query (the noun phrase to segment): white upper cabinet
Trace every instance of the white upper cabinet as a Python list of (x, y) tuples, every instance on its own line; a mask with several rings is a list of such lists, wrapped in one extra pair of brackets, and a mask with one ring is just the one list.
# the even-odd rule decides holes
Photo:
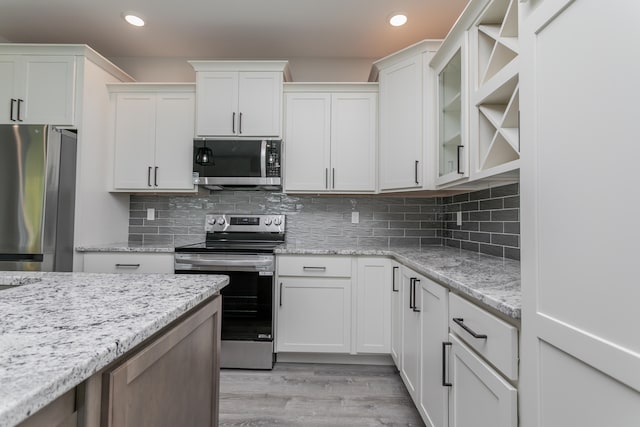
[(421, 189), (426, 186), (425, 173), (434, 173), (425, 163), (425, 153), (424, 146), (426, 142), (425, 133), (426, 114), (429, 99), (433, 98), (431, 91), (425, 92), (425, 82), (429, 81), (429, 69), (424, 66), (439, 45), (440, 41), (423, 41), (374, 63), (371, 79), (377, 79), (380, 85), (379, 130), (380, 134), (379, 151), (379, 187), (381, 191), (396, 190)]
[(74, 56), (66, 55), (0, 55), (0, 124), (34, 124), (75, 125), (76, 65), (76, 60)]
[(239, 137), (277, 137), (281, 136), (282, 98), (282, 86), (284, 75), (288, 72), (287, 61), (189, 61), (196, 71), (196, 135), (206, 137), (228, 136)]
[(113, 136), (114, 140), (114, 177), (113, 186), (115, 190), (132, 191), (193, 190), (192, 175), (192, 155), (195, 96), (193, 85), (162, 85), (114, 84), (109, 86), (113, 98), (114, 108)]
[(514, 171), (519, 168), (520, 149), (519, 122), (518, 8), (519, 0), (492, 0), (483, 11), (468, 33), (472, 52), (470, 75), (471, 84), (470, 137), (475, 142), (471, 154), (471, 179), (478, 179)]
[[(374, 192), (376, 188), (375, 166), (377, 117), (377, 85), (368, 84), (343, 86), (339, 88), (331, 85), (302, 85), (288, 86), (285, 98), (285, 191), (292, 192)], [(314, 88), (318, 90), (304, 92)]]

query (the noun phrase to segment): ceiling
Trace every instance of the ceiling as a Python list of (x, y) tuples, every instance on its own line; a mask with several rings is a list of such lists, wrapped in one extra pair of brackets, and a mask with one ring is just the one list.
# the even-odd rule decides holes
[[(296, 57), (319, 58), (380, 58), (423, 39), (444, 37), (469, 0), (128, 0), (0, 0), (0, 37), (12, 42), (25, 43), (57, 43), (88, 44), (106, 57), (187, 57), (195, 59), (286, 59)], [(132, 27), (122, 19), (122, 12), (136, 11), (148, 24), (142, 28)], [(403, 11), (408, 17), (408, 23), (402, 27), (391, 27), (387, 21), (392, 12)]]

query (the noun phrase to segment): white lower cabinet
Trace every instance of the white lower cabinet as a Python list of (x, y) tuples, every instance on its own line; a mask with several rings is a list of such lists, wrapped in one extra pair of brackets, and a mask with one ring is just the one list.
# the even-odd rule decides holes
[(399, 368), (401, 376), (414, 402), (418, 402), (420, 363), (420, 314), (419, 301), (416, 305), (417, 286), (419, 288), (421, 276), (409, 269), (405, 268), (401, 268), (401, 289), (400, 294), (401, 298), (402, 340), (400, 357), (401, 363)]
[(277, 263), (278, 278), (276, 291), (277, 309), (276, 352), (330, 353), (349, 353), (351, 349), (351, 257), (303, 256), (278, 256)]
[(391, 274), (391, 263), (388, 258), (339, 256), (279, 255), (277, 259), (276, 304), (276, 352), (356, 354), (389, 354), (391, 343), (391, 290), (388, 285)]
[(517, 390), (459, 339), (455, 335), (450, 334), (451, 349), (449, 355), (448, 380), (451, 384), (449, 424), (450, 427), (514, 427), (518, 426), (517, 405)]
[(443, 371), (445, 360), (445, 344), (448, 339), (448, 290), (425, 277), (420, 283), (419, 292), (420, 325), (421, 329), (420, 366), (420, 386), (419, 399), (417, 403), (418, 409), (427, 427), (444, 427), (448, 425), (449, 388), (444, 384)]
[(392, 357), (399, 370), (401, 366), (402, 336), (402, 309), (401, 286), (401, 265), (394, 261), (392, 261), (391, 270), (392, 277), (391, 282), (391, 287), (392, 291), (391, 296), (391, 344), (390, 348)]
[(174, 273), (174, 253), (146, 253), (98, 252), (84, 254), (84, 272), (97, 273)]

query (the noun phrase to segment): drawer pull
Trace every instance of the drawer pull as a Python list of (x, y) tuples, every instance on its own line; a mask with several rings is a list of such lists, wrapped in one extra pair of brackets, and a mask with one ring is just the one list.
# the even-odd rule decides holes
[(117, 263), (114, 265), (118, 268), (139, 268), (140, 266), (140, 264), (139, 263), (135, 264)]
[(447, 387), (452, 387), (452, 383), (446, 381), (446, 363), (447, 355), (446, 348), (447, 346), (451, 346), (453, 344), (450, 342), (443, 342), (442, 345), (442, 386)]
[(322, 266), (303, 266), (303, 270), (308, 271), (326, 271), (326, 267)]
[(478, 339), (488, 339), (487, 335), (483, 334), (478, 334), (474, 331), (464, 324), (464, 319), (462, 318), (453, 318), (452, 320), (457, 324), (463, 329), (475, 338)]

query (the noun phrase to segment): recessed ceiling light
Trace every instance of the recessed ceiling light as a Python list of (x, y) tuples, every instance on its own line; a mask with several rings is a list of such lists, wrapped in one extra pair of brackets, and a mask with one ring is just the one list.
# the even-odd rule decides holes
[(391, 25), (396, 27), (404, 25), (407, 21), (407, 19), (406, 15), (399, 13), (394, 13), (389, 19), (390, 26)]
[(130, 24), (137, 27), (141, 27), (145, 25), (145, 24), (144, 20), (140, 17), (132, 13), (126, 13), (124, 14), (123, 15), (125, 20)]

